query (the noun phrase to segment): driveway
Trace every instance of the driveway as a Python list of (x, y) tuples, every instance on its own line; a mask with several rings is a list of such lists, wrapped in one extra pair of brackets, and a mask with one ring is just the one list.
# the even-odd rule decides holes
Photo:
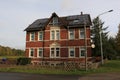
[(0, 80), (120, 80), (120, 73), (106, 73), (102, 74), (104, 73), (100, 74), (94, 74), (85, 76), (71, 75), (46, 75), (34, 74), (20, 73), (5, 73), (1, 72), (0, 75)]

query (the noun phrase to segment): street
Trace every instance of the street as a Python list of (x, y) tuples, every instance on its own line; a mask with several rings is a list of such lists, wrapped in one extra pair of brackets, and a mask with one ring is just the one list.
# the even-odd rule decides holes
[(0, 75), (0, 80), (120, 80), (120, 75), (119, 77), (120, 73), (107, 73), (93, 74), (84, 76), (76, 75), (50, 75), (44, 74), (46, 75), (42, 74), (35, 74), (21, 73), (13, 73), (1, 72)]
[(0, 75), (0, 80), (78, 80), (79, 76), (74, 76), (76, 75), (72, 76), (74, 75), (48, 75), (44, 74), (46, 75), (40, 74), (34, 74), (20, 73), (7, 73), (1, 72)]

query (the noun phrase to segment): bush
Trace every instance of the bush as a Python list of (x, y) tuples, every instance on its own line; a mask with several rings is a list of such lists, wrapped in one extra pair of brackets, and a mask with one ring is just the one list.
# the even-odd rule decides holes
[(26, 65), (31, 63), (31, 58), (30, 58), (20, 57), (22, 58), (18, 58), (17, 61), (17, 65)]

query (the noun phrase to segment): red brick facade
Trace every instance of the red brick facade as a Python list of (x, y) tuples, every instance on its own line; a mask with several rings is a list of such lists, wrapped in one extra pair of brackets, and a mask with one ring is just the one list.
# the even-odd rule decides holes
[[(83, 39), (80, 38), (80, 30), (83, 29), (84, 29), (84, 25), (79, 28), (80, 27), (76, 28), (69, 29), (63, 26), (61, 26), (59, 27), (59, 31), (60, 39), (58, 40), (51, 40), (51, 27), (48, 23), (43, 30), (36, 30), (30, 31), (26, 31), (26, 56), (29, 57), (31, 56), (29, 56), (30, 54), (30, 49), (33, 48), (34, 50), (33, 56), (31, 58), (33, 59), (33, 63), (35, 61), (43, 61), (41, 60), (48, 61), (60, 61), (69, 60), (67, 61), (74, 60), (81, 60), (85, 58), (86, 57), (81, 57), (81, 47), (83, 47), (87, 46), (87, 57), (91, 57), (91, 50), (90, 35), (90, 26), (85, 26), (86, 28), (86, 39), (87, 45), (85, 45), (85, 38)], [(51, 59), (51, 45), (54, 44), (58, 44), (59, 46), (59, 57), (52, 57)], [(70, 40), (69, 37), (70, 33), (69, 35), (69, 30), (73, 30), (74, 32), (74, 39)], [(37, 40), (39, 39), (38, 35), (40, 34), (37, 34), (41, 31), (43, 31), (43, 40), (41, 41)], [(43, 50), (42, 54), (44, 55), (41, 57), (36, 56), (38, 55), (38, 48), (42, 48)], [(74, 57), (70, 57), (70, 50), (71, 46), (74, 50)], [(31, 32), (34, 32), (34, 40), (32, 41), (30, 41), (30, 36)]]

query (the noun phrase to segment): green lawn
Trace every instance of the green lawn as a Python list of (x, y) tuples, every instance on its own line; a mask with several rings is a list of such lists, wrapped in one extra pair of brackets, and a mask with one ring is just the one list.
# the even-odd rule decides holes
[(97, 73), (107, 73), (116, 72), (120, 73), (120, 60), (110, 60), (112, 61), (108, 61), (103, 65), (101, 66), (97, 69), (90, 69), (86, 71), (84, 70), (75, 70), (69, 71), (54, 69), (48, 69), (44, 68), (40, 69), (42, 68), (35, 66), (16, 66), (14, 65), (15, 66), (12, 65), (8, 67), (4, 68), (6, 67), (1, 67), (0, 70), (0, 72), (18, 72), (31, 73), (46, 74), (70, 74), (79, 75), (83, 75)]
[(107, 62), (98, 69), (95, 71), (102, 72), (120, 72), (120, 60), (112, 60)]

